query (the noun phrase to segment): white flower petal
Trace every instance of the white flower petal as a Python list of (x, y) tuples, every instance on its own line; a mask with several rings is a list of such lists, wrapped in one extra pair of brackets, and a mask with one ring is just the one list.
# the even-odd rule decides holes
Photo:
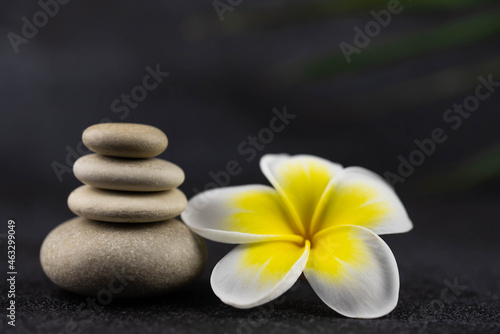
[(303, 247), (296, 243), (280, 241), (271, 241), (237, 246), (218, 263), (212, 272), (211, 283), (214, 293), (226, 304), (239, 308), (249, 308), (261, 305), (278, 297), (291, 288), (300, 276), (306, 264), (309, 254), (309, 242), (305, 242)]
[(272, 240), (288, 240), (301, 242), (302, 238), (296, 234), (298, 230), (294, 230), (294, 225), (286, 207), (283, 202), (281, 196), (271, 187), (260, 185), (250, 185), (233, 187), (213, 189), (199, 194), (189, 200), (187, 207), (181, 216), (184, 221), (192, 230), (205, 238), (224, 243), (247, 243)]
[(359, 167), (349, 167), (334, 177), (328, 186), (318, 206), (314, 216), (311, 230), (313, 234), (325, 229), (342, 225), (355, 225), (367, 228), (378, 234), (402, 233), (411, 230), (413, 226), (401, 201), (393, 189), (386, 181), (376, 174), (366, 169)]
[(311, 286), (321, 299), (330, 307), (344, 316), (359, 318), (376, 318), (386, 315), (394, 309), (398, 301), (399, 285), (399, 278), (397, 264), (391, 251), (382, 239), (369, 230), (362, 227), (345, 225), (325, 230), (315, 236), (312, 243), (310, 256), (304, 273)]

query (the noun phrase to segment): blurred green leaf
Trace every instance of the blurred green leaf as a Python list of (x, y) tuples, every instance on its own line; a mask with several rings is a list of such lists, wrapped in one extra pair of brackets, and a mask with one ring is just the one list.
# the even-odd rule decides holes
[[(308, 1), (304, 3), (299, 3), (291, 4), (277, 8), (271, 4), (266, 7), (251, 8), (247, 10), (236, 10), (226, 16), (223, 24), (223, 28), (228, 31), (233, 32), (250, 29), (260, 28), (279, 27), (286, 25), (298, 24), (333, 18), (341, 15), (358, 14), (362, 12), (368, 15), (371, 10), (378, 11), (382, 9), (387, 8), (388, 0), (339, 0), (335, 1), (329, 0), (323, 0), (319, 1)], [(405, 11), (416, 11), (437, 12), (458, 10), (494, 2), (494, 0), (429, 0), (407, 1), (400, 1)]]
[[(434, 103), (443, 99), (454, 97), (460, 94), (473, 93), (473, 89), (477, 84), (477, 77), (481, 75), (485, 76), (492, 73), (495, 78), (500, 76), (500, 55), (499, 53), (483, 58), (477, 59), (473, 63), (461, 64), (415, 78), (407, 79), (388, 86), (382, 86), (378, 89), (371, 90), (366, 93), (355, 93), (351, 96), (344, 96), (345, 103), (348, 104), (351, 114), (356, 113), (358, 116), (369, 117), (376, 115), (385, 114), (397, 111), (399, 112), (411, 106), (413, 108)], [(365, 107), (369, 105), (369, 110)]]
[(480, 15), (467, 19), (463, 19), (408, 36), (403, 36), (396, 40), (364, 49), (358, 54), (352, 55), (352, 62), (348, 64), (344, 55), (340, 53), (304, 64), (290, 64), (280, 70), (285, 76), (289, 73), (295, 73), (296, 77), (288, 78), (297, 83), (307, 81), (316, 80), (336, 75), (344, 72), (357, 70), (368, 67), (423, 54), (434, 51), (461, 46), (487, 38), (497, 36), (500, 32), (500, 11)]
[(449, 171), (426, 177), (420, 182), (420, 186), (429, 191), (434, 193), (439, 192), (446, 192), (469, 189), (488, 182), (500, 180), (500, 143), (495, 146), (482, 152), (475, 157), (468, 159)]

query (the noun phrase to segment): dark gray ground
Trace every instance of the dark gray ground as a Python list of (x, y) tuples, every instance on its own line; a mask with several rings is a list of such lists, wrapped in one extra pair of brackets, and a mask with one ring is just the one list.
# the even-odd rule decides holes
[[(238, 310), (221, 303), (211, 290), (208, 279), (212, 266), (229, 249), (210, 242), (210, 261), (201, 279), (182, 291), (156, 299), (126, 300), (113, 299), (109, 305), (93, 307), (83, 297), (60, 290), (44, 276), (38, 261), (38, 253), (41, 238), (26, 237), (28, 231), (21, 227), (17, 230), (20, 240), (18, 248), (23, 250), (18, 259), (18, 308), (17, 333), (57, 333), (74, 330), (83, 333), (203, 333), (375, 333), (500, 333), (500, 277), (497, 215), (499, 196), (495, 194), (475, 196), (464, 196), (443, 200), (437, 198), (419, 202), (410, 202), (408, 208), (416, 227), (408, 234), (383, 236), (394, 252), (400, 268), (401, 282), (400, 300), (396, 309), (386, 317), (374, 320), (347, 319), (333, 312), (317, 298), (306, 282), (302, 281), (277, 301), (252, 310)], [(30, 218), (31, 212), (18, 217), (18, 223)], [(41, 235), (47, 231), (39, 225), (36, 229)], [(2, 293), (0, 299), (5, 306), (6, 294)]]

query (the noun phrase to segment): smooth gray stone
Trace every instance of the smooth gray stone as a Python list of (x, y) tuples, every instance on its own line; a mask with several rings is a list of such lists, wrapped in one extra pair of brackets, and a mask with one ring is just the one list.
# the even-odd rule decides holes
[(182, 184), (185, 178), (183, 170), (176, 165), (167, 161), (158, 158), (138, 159), (122, 158), (106, 156), (97, 154), (90, 154), (81, 157), (76, 161), (73, 167), (74, 174), (81, 182), (91, 186), (104, 189), (128, 191), (162, 191), (176, 188)]
[(179, 288), (193, 281), (201, 274), (206, 262), (207, 255), (205, 241), (191, 232), (185, 224), (176, 219), (154, 223), (140, 224), (117, 224), (93, 221), (80, 217), (76, 217), (58, 226), (48, 234), (41, 247), (40, 256), (41, 265), (46, 275), (59, 287), (77, 293), (93, 296), (105, 301), (115, 297), (135, 297), (159, 295)]
[(131, 192), (99, 189), (87, 185), (83, 185), (74, 190), (68, 197), (68, 206), (76, 215), (90, 219), (110, 222), (125, 223), (131, 223), (152, 222), (170, 219), (178, 216), (184, 211), (187, 205), (187, 200), (184, 194), (179, 189), (157, 192)]
[(149, 125), (129, 123), (101, 123), (89, 127), (83, 132), (82, 137), (83, 143), (92, 151), (100, 154), (118, 157), (139, 158), (149, 158), (154, 157), (164, 152), (168, 144), (168, 140), (165, 134), (157, 128)]

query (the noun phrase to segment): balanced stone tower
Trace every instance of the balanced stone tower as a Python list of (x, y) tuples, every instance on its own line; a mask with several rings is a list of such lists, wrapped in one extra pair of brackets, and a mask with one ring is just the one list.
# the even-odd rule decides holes
[(175, 218), (185, 210), (187, 203), (185, 195), (177, 188), (184, 182), (184, 171), (175, 164), (154, 157), (162, 153), (167, 147), (168, 139), (161, 130), (148, 125), (125, 123), (105, 123), (91, 126), (83, 132), (83, 143), (95, 153), (83, 156), (75, 162), (73, 169), (76, 177), (84, 184), (72, 192), (68, 198), (68, 207), (78, 216), (60, 225), (49, 233), (42, 245), (40, 255), (43, 270), (54, 283), (64, 289), (81, 294), (97, 296), (106, 301), (113, 295), (121, 297), (152, 296), (165, 293), (190, 283), (200, 275), (206, 261), (206, 246), (203, 240), (194, 234), (181, 222)]

